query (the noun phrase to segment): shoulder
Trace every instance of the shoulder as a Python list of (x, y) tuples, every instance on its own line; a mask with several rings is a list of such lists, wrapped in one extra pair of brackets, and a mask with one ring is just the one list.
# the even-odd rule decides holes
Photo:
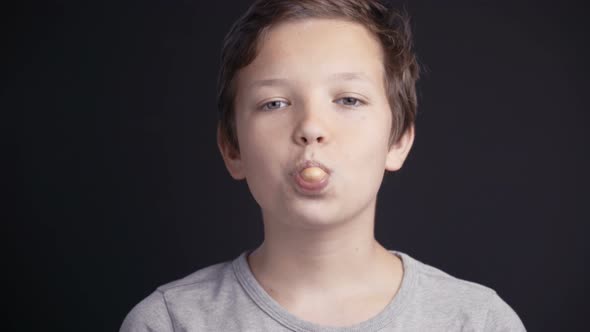
[(159, 287), (152, 293), (136, 305), (127, 315), (120, 329), (121, 332), (158, 331), (174, 331), (175, 311), (189, 302), (198, 306), (199, 303), (207, 303), (222, 284), (226, 283), (233, 278), (232, 267), (230, 262), (224, 262), (201, 269), (183, 278), (163, 285)]
[(231, 262), (223, 262), (203, 268), (183, 278), (163, 285), (156, 289), (168, 297), (173, 297), (177, 294), (188, 292), (196, 292), (208, 290), (213, 284), (217, 284), (224, 281), (225, 279), (233, 277), (232, 266)]
[(155, 291), (135, 306), (127, 315), (124, 320), (120, 329), (120, 332), (160, 331), (173, 331), (172, 323), (162, 293), (158, 291)]
[(526, 331), (526, 330), (521, 320), (514, 310), (502, 299), (495, 293), (488, 303), (488, 308), (486, 312), (486, 319), (484, 324), (485, 328), (485, 331)]
[(428, 315), (446, 317), (450, 324), (464, 327), (471, 326), (477, 330), (488, 331), (525, 331), (523, 324), (515, 312), (493, 289), (478, 283), (465, 280), (455, 277), (439, 269), (419, 261), (403, 253), (396, 252), (404, 261), (404, 267), (407, 268), (411, 279), (408, 286), (411, 290), (412, 296)]
[(495, 294), (494, 290), (486, 286), (473, 282), (458, 278), (430, 265), (424, 263), (405, 254), (401, 254), (404, 261), (404, 267), (411, 271), (414, 285), (416, 289), (436, 297), (439, 298), (451, 299), (469, 305), (487, 302)]

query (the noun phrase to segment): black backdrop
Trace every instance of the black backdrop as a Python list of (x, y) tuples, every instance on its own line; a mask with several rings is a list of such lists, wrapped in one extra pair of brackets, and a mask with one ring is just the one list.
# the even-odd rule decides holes
[[(261, 241), (260, 213), (244, 182), (234, 182), (226, 172), (216, 146), (215, 84), (221, 40), (231, 24), (247, 6), (248, 1), (159, 1), (22, 3), (4, 13), (11, 17), (9, 31), (16, 32), (5, 41), (5, 47), (17, 51), (3, 76), (3, 113), (16, 114), (17, 198), (14, 217), (7, 218), (10, 268), (4, 271), (10, 296), (5, 302), (12, 307), (8, 323), (13, 330), (115, 331), (130, 308), (158, 286), (204, 266), (232, 258)], [(402, 172), (387, 176), (379, 196), (376, 237), (387, 247), (404, 251), (455, 276), (491, 286), (514, 308), (530, 331), (578, 331), (589, 308), (585, 298), (588, 294), (588, 186), (587, 27), (583, 2), (453, 1), (406, 1), (413, 21), (417, 51), (426, 71), (420, 83), (420, 106), (415, 146)]]

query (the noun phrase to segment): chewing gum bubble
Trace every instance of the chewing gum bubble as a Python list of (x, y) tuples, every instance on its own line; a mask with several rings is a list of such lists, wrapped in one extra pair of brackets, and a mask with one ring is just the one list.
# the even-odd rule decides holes
[(324, 179), (327, 174), (322, 168), (318, 167), (309, 167), (307, 168), (306, 168), (300, 173), (302, 178), (306, 181), (311, 182), (318, 182)]

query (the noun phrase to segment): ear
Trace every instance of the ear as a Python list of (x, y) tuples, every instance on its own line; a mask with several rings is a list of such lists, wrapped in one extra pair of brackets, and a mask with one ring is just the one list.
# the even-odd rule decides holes
[(241, 157), (239, 152), (231, 146), (225, 137), (221, 134), (221, 130), (219, 124), (217, 127), (217, 144), (223, 159), (226, 167), (232, 177), (236, 180), (241, 180), (245, 178)]
[(390, 148), (386, 158), (386, 163), (385, 168), (389, 171), (395, 171), (399, 170), (402, 166), (413, 144), (415, 134), (415, 130), (413, 124), (405, 131), (398, 141), (393, 144)]

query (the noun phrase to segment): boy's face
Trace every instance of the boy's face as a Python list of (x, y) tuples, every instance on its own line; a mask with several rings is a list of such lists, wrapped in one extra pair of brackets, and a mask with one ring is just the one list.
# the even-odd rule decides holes
[[(219, 144), (227, 168), (235, 179), (246, 179), (251, 192), (262, 209), (264, 218), (306, 227), (327, 226), (364, 216), (374, 218), (375, 201), (385, 170), (393, 171), (400, 168), (413, 142), (413, 130), (409, 130), (390, 150), (388, 144), (392, 118), (384, 86), (384, 74), (381, 45), (362, 25), (341, 20), (325, 19), (307, 19), (277, 25), (270, 29), (261, 41), (258, 55), (253, 62), (237, 73), (235, 106), (237, 134), (240, 150), (239, 155), (233, 155), (221, 140)], [(319, 190), (306, 190), (297, 180), (301, 164), (307, 160), (318, 161), (328, 169), (327, 185)]]

